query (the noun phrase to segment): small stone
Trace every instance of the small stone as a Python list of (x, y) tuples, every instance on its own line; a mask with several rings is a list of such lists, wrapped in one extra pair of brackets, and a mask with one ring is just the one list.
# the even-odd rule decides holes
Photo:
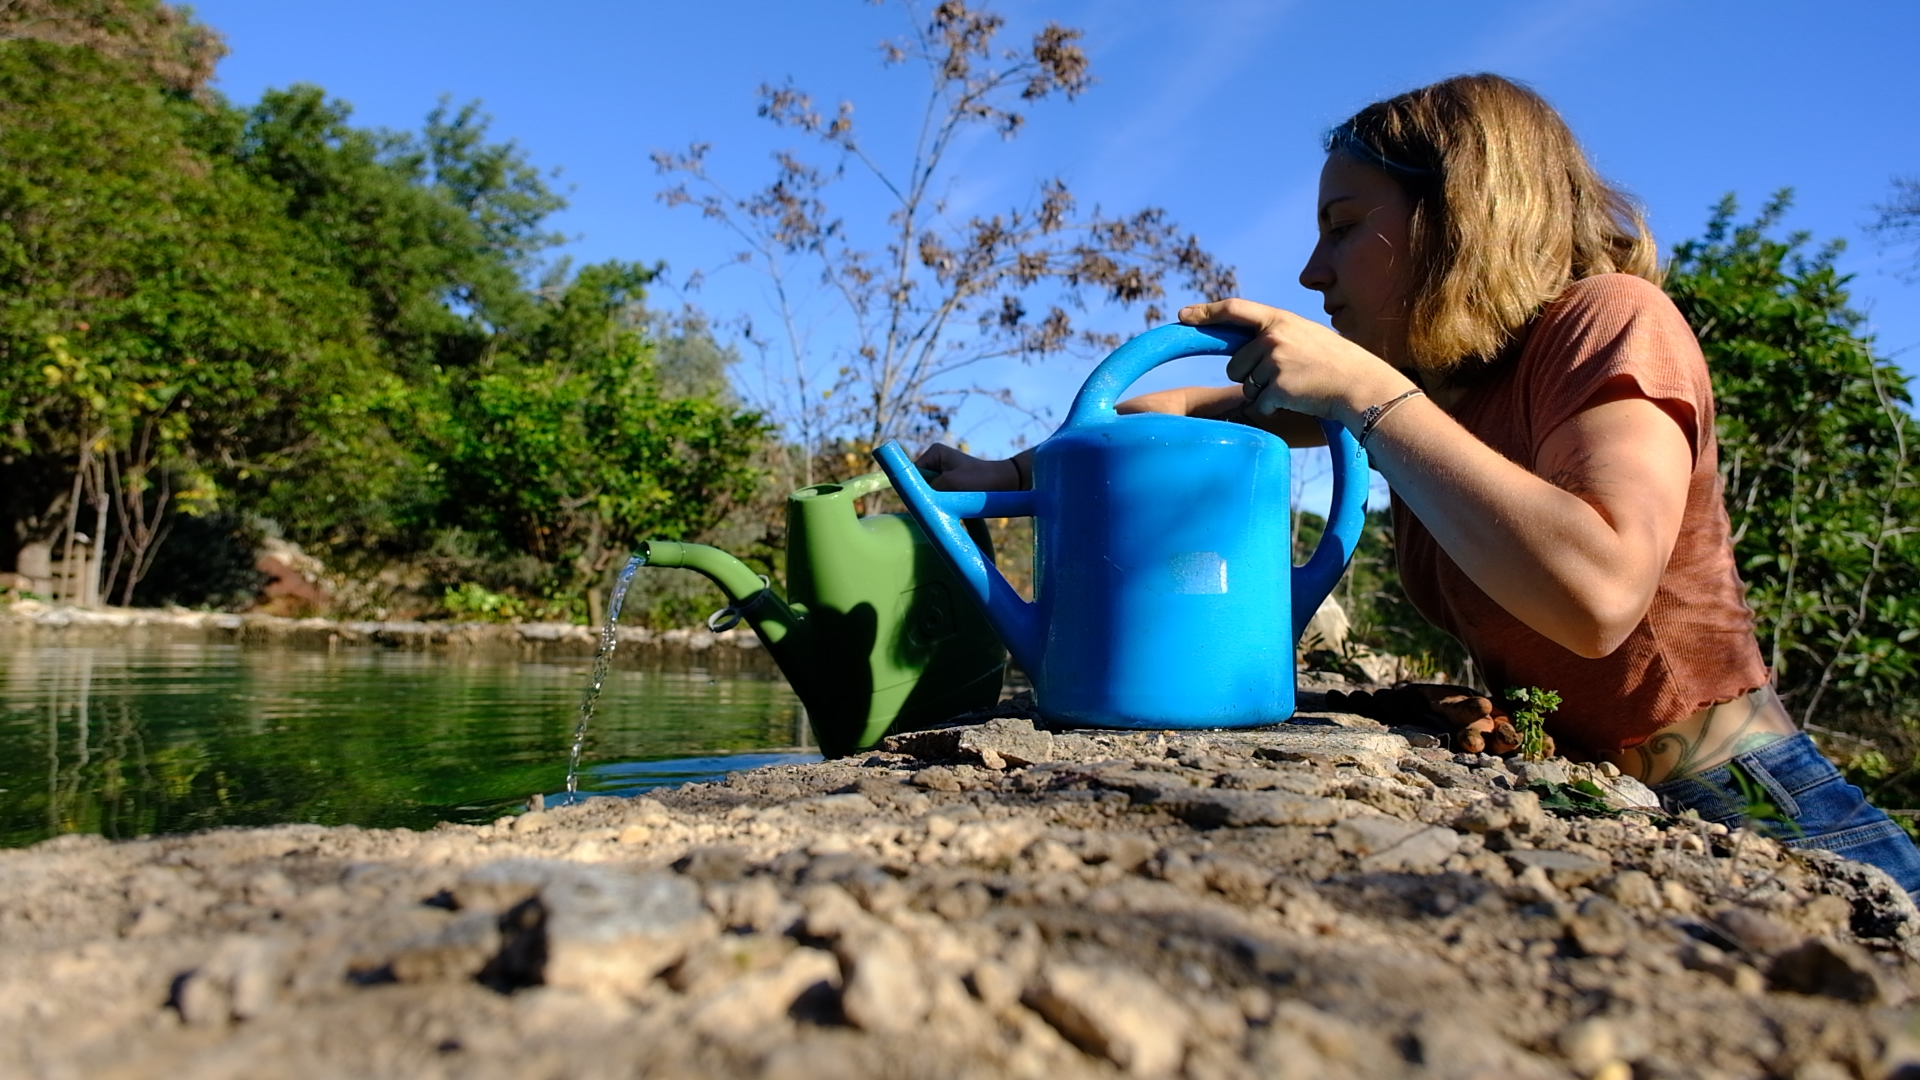
[(1814, 938), (1775, 957), (1767, 973), (1768, 980), (1775, 989), (1863, 1004), (1876, 1004), (1886, 999), (1887, 993), (1872, 956), (1859, 946), (1829, 938)]
[(1506, 828), (1512, 818), (1506, 808), (1489, 799), (1482, 799), (1469, 804), (1460, 810), (1452, 822), (1453, 827), (1460, 831), (1482, 834)]
[(985, 761), (989, 753), (1002, 760), (1001, 769), (1007, 766), (1024, 767), (1053, 760), (1054, 736), (1049, 732), (1037, 730), (1031, 720), (1020, 718), (998, 718), (963, 730), (959, 737), (958, 748), (961, 752), (978, 755), (989, 768), (997, 768)]
[(724, 1041), (744, 1041), (780, 1024), (799, 997), (819, 987), (833, 988), (840, 983), (840, 967), (833, 955), (823, 950), (803, 947), (795, 949), (773, 969), (740, 977), (695, 1007), (689, 1018), (690, 1027), (699, 1034)]
[(1317, 761), (1332, 765), (1353, 765), (1369, 775), (1386, 776), (1396, 773), (1400, 761), (1411, 749), (1404, 737), (1386, 732), (1334, 727), (1309, 727), (1302, 725), (1282, 725), (1278, 729), (1259, 733), (1254, 755), (1259, 758), (1280, 761)]
[(184, 1021), (196, 1026), (221, 1026), (229, 1020), (247, 1020), (267, 1012), (277, 1000), (281, 981), (281, 947), (267, 939), (248, 935), (232, 935), (222, 939), (205, 962), (179, 980), (173, 1002)]
[(1351, 818), (1340, 822), (1332, 830), (1333, 841), (1343, 853), (1364, 856), (1390, 848), (1422, 829), (1421, 824), (1390, 817), (1367, 816)]
[(676, 990), (691, 997), (699, 997), (718, 992), (740, 977), (778, 967), (797, 946), (786, 936), (752, 933), (720, 935), (700, 945), (668, 972), (667, 981)]
[(1299, 826), (1325, 826), (1348, 816), (1350, 805), (1340, 800), (1297, 795), (1279, 791), (1241, 791), (1217, 789), (1175, 789), (1169, 792), (1160, 792), (1147, 801), (1164, 808), (1186, 822), (1200, 827)]
[(1536, 865), (1528, 865), (1518, 873), (1508, 891), (1511, 898), (1518, 903), (1557, 903), (1561, 897), (1558, 889), (1542, 868)]
[(1528, 791), (1508, 791), (1495, 794), (1495, 803), (1507, 811), (1508, 821), (1504, 828), (1516, 833), (1528, 833), (1536, 830), (1547, 818), (1546, 812), (1541, 805), (1538, 794)]
[(848, 1023), (867, 1031), (898, 1032), (918, 1027), (927, 1015), (930, 1001), (928, 988), (917, 967), (911, 947), (899, 932), (886, 931), (851, 939), (843, 939), (835, 951), (839, 958), (844, 981), (842, 1005)]
[(1609, 869), (1608, 864), (1589, 857), (1569, 852), (1550, 849), (1521, 849), (1507, 852), (1506, 857), (1510, 865), (1517, 874), (1524, 874), (1529, 868), (1539, 868), (1558, 888), (1568, 888), (1584, 884)]
[(1652, 877), (1643, 871), (1630, 869), (1613, 875), (1600, 885), (1602, 893), (1629, 910), (1656, 910), (1660, 904), (1660, 892)]
[(1509, 768), (1520, 785), (1524, 787), (1536, 784), (1566, 785), (1570, 778), (1566, 762), (1559, 760), (1546, 760), (1537, 762), (1517, 761), (1509, 763)]
[(1614, 957), (1625, 951), (1633, 923), (1616, 903), (1602, 895), (1595, 894), (1584, 900), (1568, 923), (1568, 934), (1585, 955), (1593, 957)]
[(957, 792), (961, 790), (961, 784), (953, 770), (945, 766), (933, 766), (914, 772), (908, 781), (915, 786), (927, 790), (947, 792)]
[[(1603, 776), (1594, 782), (1606, 792), (1607, 802), (1617, 810), (1628, 811), (1648, 810), (1659, 812), (1661, 808), (1658, 797), (1649, 787), (1637, 778), (1620, 773), (1611, 763), (1603, 763)], [(1604, 773), (1605, 769), (1613, 769), (1613, 773)]]
[(1170, 1073), (1180, 1065), (1190, 1020), (1181, 1005), (1149, 977), (1126, 968), (1097, 968), (1055, 963), (1045, 967), (1022, 999), (1068, 1040), (1090, 1054), (1102, 1057), (1133, 1075), (1150, 1076)]
[(537, 916), (527, 919), (521, 933), (537, 933), (544, 948), (507, 948), (524, 963), (539, 969), (515, 972), (515, 977), (560, 988), (635, 994), (662, 970), (681, 959), (691, 945), (718, 930), (694, 883), (675, 874), (631, 873), (602, 866), (543, 860), (509, 860), (477, 868), (463, 877), (452, 892), (461, 909), (513, 907), (533, 898), (538, 908)]
[(465, 912), (449, 921), (436, 933), (404, 944), (391, 958), (390, 967), (395, 980), (404, 983), (462, 980), (475, 977), (498, 952), (502, 943), (498, 917), (490, 911)]
[(806, 913), (803, 928), (807, 937), (824, 940), (833, 940), (845, 935), (867, 931), (876, 921), (845, 888), (833, 884), (808, 885), (800, 894), (798, 898)]
[(1734, 906), (1720, 912), (1714, 917), (1720, 929), (1743, 948), (1751, 952), (1762, 954), (1778, 953), (1803, 940), (1802, 934), (1769, 915), (1749, 907)]
[(1015, 1004), (1019, 999), (1022, 989), (1019, 979), (1010, 966), (997, 960), (985, 959), (977, 963), (966, 979), (968, 987), (976, 998), (989, 1009), (997, 1011)]
[(1619, 1038), (1614, 1025), (1606, 1019), (1589, 1018), (1566, 1025), (1556, 1036), (1556, 1042), (1561, 1053), (1576, 1070), (1583, 1074), (1591, 1074), (1616, 1058), (1619, 1051)]
[(1460, 834), (1449, 828), (1435, 826), (1419, 830), (1393, 845), (1368, 856), (1359, 865), (1364, 872), (1429, 872), (1437, 870), (1459, 850), (1461, 842)]
[(1660, 884), (1661, 898), (1666, 907), (1677, 914), (1685, 915), (1693, 913), (1697, 908), (1697, 901), (1693, 893), (1678, 881), (1667, 880)]

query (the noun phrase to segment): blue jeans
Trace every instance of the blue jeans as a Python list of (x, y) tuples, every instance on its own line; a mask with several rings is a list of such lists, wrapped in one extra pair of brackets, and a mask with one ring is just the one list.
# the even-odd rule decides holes
[[(1902, 888), (1920, 902), (1920, 852), (1904, 831), (1882, 811), (1868, 803), (1862, 790), (1846, 781), (1834, 765), (1823, 756), (1804, 732), (1733, 757), (1732, 761), (1749, 782), (1758, 784), (1789, 825), (1772, 824), (1769, 833), (1788, 846), (1821, 848), (1884, 869)], [(1736, 828), (1746, 822), (1741, 810), (1747, 805), (1730, 765), (1724, 764), (1699, 774), (1658, 784), (1653, 789), (1670, 813), (1696, 809), (1702, 819)]]

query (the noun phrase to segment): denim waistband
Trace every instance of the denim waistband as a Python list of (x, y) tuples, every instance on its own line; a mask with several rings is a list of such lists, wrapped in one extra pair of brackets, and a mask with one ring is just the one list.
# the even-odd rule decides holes
[(1793, 796), (1833, 777), (1833, 766), (1823, 756), (1807, 734), (1800, 732), (1733, 757), (1730, 761), (1694, 775), (1662, 782), (1651, 788), (1664, 804), (1677, 803), (1699, 809), (1703, 818), (1713, 821), (1740, 812), (1745, 804), (1729, 765), (1739, 763), (1751, 781), (1758, 782), (1776, 804), (1791, 814), (1795, 801)]

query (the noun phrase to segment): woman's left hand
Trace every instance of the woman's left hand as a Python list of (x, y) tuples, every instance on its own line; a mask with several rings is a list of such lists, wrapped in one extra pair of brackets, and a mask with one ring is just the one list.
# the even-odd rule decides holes
[(1358, 414), (1368, 406), (1413, 388), (1414, 382), (1378, 357), (1324, 326), (1287, 311), (1240, 298), (1186, 306), (1177, 313), (1181, 324), (1224, 326), (1250, 333), (1253, 339), (1236, 351), (1226, 366), (1227, 378), (1242, 384), (1252, 411), (1266, 417), (1284, 408), (1355, 427)]

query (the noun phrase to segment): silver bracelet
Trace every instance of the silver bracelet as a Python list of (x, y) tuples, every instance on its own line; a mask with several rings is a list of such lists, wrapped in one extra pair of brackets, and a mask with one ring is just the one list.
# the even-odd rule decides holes
[(1416, 396), (1425, 396), (1425, 391), (1417, 387), (1405, 392), (1386, 402), (1368, 407), (1361, 415), (1361, 426), (1356, 438), (1358, 445), (1364, 448), (1369, 437), (1384, 418), (1402, 403)]

